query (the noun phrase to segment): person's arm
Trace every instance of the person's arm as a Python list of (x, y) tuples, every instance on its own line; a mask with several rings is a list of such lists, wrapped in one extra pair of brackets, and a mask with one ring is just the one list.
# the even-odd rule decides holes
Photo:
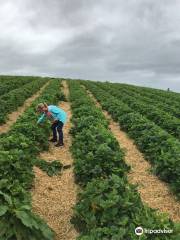
[(44, 112), (39, 119), (38, 118), (37, 124), (39, 124), (43, 122), (46, 115), (45, 114)]

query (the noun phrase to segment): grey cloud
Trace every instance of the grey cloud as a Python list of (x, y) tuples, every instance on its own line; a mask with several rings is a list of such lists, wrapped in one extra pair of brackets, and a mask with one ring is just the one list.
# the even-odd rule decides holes
[(80, 0), (36, 0), (3, 0), (1, 4), (0, 15), (0, 55), (1, 59), (0, 66), (0, 73), (5, 74), (41, 75), (58, 76), (91, 79), (103, 81), (107, 80), (112, 81), (129, 83), (153, 87), (164, 88), (169, 87), (180, 92), (180, 36), (179, 13), (180, 2), (177, 0), (173, 1), (163, 0), (141, 0), (137, 1), (133, 0), (114, 0), (110, 1), (106, 0), (92, 0), (88, 1)]

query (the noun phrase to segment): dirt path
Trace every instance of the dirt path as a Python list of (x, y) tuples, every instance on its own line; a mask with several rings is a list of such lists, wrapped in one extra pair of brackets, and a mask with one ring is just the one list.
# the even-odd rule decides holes
[[(142, 201), (147, 204), (150, 208), (158, 209), (158, 211), (167, 213), (173, 221), (180, 221), (180, 203), (176, 200), (174, 195), (170, 192), (169, 187), (166, 183), (162, 181), (154, 175), (150, 173), (151, 165), (144, 159), (143, 155), (137, 148), (132, 139), (129, 138), (125, 132), (121, 130), (119, 124), (113, 121), (112, 117), (107, 113), (109, 112), (102, 110), (105, 116), (110, 122), (109, 126), (111, 131), (116, 138), (119, 143), (120, 147), (125, 150), (125, 160), (127, 164), (131, 166), (131, 171), (128, 175), (128, 181), (134, 184), (138, 184), (138, 190), (140, 194)], [(102, 109), (101, 105), (97, 101), (91, 93), (87, 91), (88, 93), (93, 99), (98, 107)]]
[(25, 101), (23, 105), (19, 107), (18, 108), (17, 110), (9, 114), (8, 115), (8, 119), (6, 123), (0, 126), (0, 134), (5, 133), (9, 131), (11, 127), (24, 112), (32, 103), (36, 98), (38, 98), (44, 89), (49, 83), (48, 81), (47, 83), (42, 86), (44, 87), (41, 87), (39, 91), (38, 91), (33, 95)]
[[(32, 191), (32, 200), (33, 210), (41, 216), (55, 232), (56, 234), (55, 240), (74, 240), (78, 235), (76, 231), (70, 221), (73, 211), (72, 208), (75, 204), (76, 198), (77, 187), (74, 182), (74, 176), (72, 167), (63, 171), (61, 175), (50, 177), (45, 173), (36, 167), (34, 168), (35, 174), (35, 183), (34, 188)], [(58, 148), (51, 144), (49, 151), (41, 154), (39, 157), (47, 161), (60, 160), (63, 165), (67, 165), (73, 162), (69, 148), (71, 145), (71, 138), (69, 134), (69, 131), (71, 127), (70, 122), (71, 115), (70, 102), (63, 102), (59, 105), (68, 113), (68, 120), (63, 129), (64, 135), (64, 142), (65, 146), (62, 148)], [(68, 88), (65, 82), (63, 82), (64, 92), (67, 98), (69, 93)]]

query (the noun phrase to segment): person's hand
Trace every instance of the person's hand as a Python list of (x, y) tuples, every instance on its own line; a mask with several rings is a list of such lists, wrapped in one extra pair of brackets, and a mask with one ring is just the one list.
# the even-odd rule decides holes
[(48, 118), (52, 117), (52, 116), (51, 112), (48, 112), (46, 113), (47, 117), (50, 117)]

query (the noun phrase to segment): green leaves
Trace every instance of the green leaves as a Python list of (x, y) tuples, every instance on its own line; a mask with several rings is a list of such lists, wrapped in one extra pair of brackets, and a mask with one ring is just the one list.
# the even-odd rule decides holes
[[(43, 93), (24, 113), (17, 121), (9, 132), (1, 136), (0, 143), (0, 239), (3, 240), (51, 240), (54, 238), (54, 234), (47, 224), (33, 213), (31, 209), (31, 201), (29, 189), (32, 185), (34, 176), (33, 169), (34, 161), (41, 150), (48, 149), (48, 143), (49, 127), (48, 123), (44, 124), (44, 128), (40, 128), (36, 123), (37, 119), (35, 108), (38, 102), (56, 103), (61, 95), (56, 95), (59, 90), (59, 80), (54, 80), (46, 87)], [(40, 164), (42, 168), (45, 168), (49, 175), (57, 174), (61, 168), (61, 164), (55, 161), (50, 164), (45, 164), (44, 162)]]
[[(162, 218), (156, 216), (152, 210), (143, 206), (141, 202), (140, 198), (134, 186), (127, 187), (127, 182), (121, 178), (120, 179), (117, 175), (113, 175), (108, 178), (102, 181), (101, 179), (95, 179), (88, 183), (87, 185), (80, 194), (76, 205), (74, 214), (77, 222), (84, 222), (86, 227), (83, 232), (86, 235), (92, 236), (93, 233), (97, 238), (98, 234), (96, 231), (101, 232), (102, 239), (104, 238), (111, 239), (111, 237), (116, 238), (120, 240), (127, 239), (131, 236), (134, 240), (134, 232), (135, 226), (143, 225), (144, 228), (159, 228), (174, 229), (172, 222), (163, 216)], [(146, 235), (146, 239), (151, 239), (151, 236)], [(161, 236), (156, 239), (166, 239)], [(167, 239), (171, 239), (172, 235), (167, 238)]]
[[(4, 103), (0, 103), (3, 105), (1, 106), (6, 106), (5, 108), (3, 107), (1, 108), (0, 115), (0, 122), (1, 124), (4, 123), (7, 118), (8, 113), (10, 113), (15, 110), (24, 103), (25, 100), (42, 87), (42, 85), (48, 80), (44, 78), (39, 78), (37, 79), (33, 79), (33, 81), (31, 81), (23, 86), (22, 86), (19, 88), (12, 90), (4, 95), (0, 98), (1, 101), (4, 101)], [(20, 82), (20, 81), (21, 80), (17, 81)]]
[(123, 175), (129, 169), (126, 165), (122, 159), (124, 155), (123, 151), (119, 149), (118, 143), (113, 136), (107, 129), (108, 127), (108, 123), (104, 117), (101, 110), (94, 107), (94, 104), (84, 91), (84, 90), (76, 86), (76, 84), (70, 85), (71, 93), (71, 97), (73, 109), (73, 117), (72, 119), (74, 127), (72, 128), (71, 132), (74, 137), (72, 148), (73, 155), (75, 159), (74, 169), (76, 174), (76, 180), (83, 185), (87, 184), (87, 182), (96, 177), (100, 177), (105, 178), (109, 175), (113, 173), (117, 173)]
[(46, 161), (41, 159), (35, 159), (34, 164), (42, 170), (46, 172), (48, 175), (49, 176), (58, 175), (60, 172), (63, 166), (60, 162), (56, 160), (49, 162)]
[[(81, 184), (82, 190), (79, 194), (77, 203), (74, 209), (74, 216), (72, 220), (75, 225), (81, 231), (81, 235), (77, 238), (80, 240), (119, 240), (130, 239), (134, 240), (138, 239), (134, 232), (137, 226), (141, 226), (152, 229), (161, 228), (174, 229), (173, 223), (167, 218), (156, 215), (155, 211), (143, 205), (135, 186), (128, 183), (126, 175), (129, 168), (124, 161), (124, 152), (120, 149), (116, 140), (108, 129), (107, 123), (101, 111), (97, 109), (92, 101), (76, 81), (69, 82), (70, 90), (70, 97), (72, 102), (73, 114), (72, 122), (74, 127), (71, 131), (73, 138), (72, 151), (74, 159), (75, 173), (77, 182)], [(108, 99), (106, 99), (106, 94), (89, 83), (83, 81), (84, 85), (91, 86), (96, 93), (98, 100), (105, 102), (104, 107), (113, 107), (111, 108), (116, 118), (120, 117), (120, 109)], [(129, 115), (128, 122), (128, 129), (133, 129), (133, 123), (134, 119), (130, 118), (131, 114), (128, 107), (124, 108), (122, 106), (123, 114)], [(144, 118), (137, 114), (134, 120), (139, 120), (138, 131), (140, 132), (145, 130)], [(153, 239), (160, 240), (169, 240), (178, 235), (174, 230), (174, 235), (164, 236), (155, 235)], [(141, 239), (152, 240), (152, 235), (144, 234)]]
[[(118, 87), (119, 85), (96, 83), (88, 81), (82, 83), (87, 86), (88, 89), (92, 91), (95, 96), (101, 103), (104, 109), (106, 109), (111, 115), (115, 121), (118, 121), (122, 129), (126, 131), (131, 138), (134, 139), (139, 149), (152, 164), (154, 173), (163, 180), (169, 183), (172, 191), (176, 194), (179, 199), (180, 196), (180, 189), (179, 185), (180, 179), (180, 163), (179, 159), (180, 153), (179, 130), (180, 124), (179, 120), (159, 110), (159, 111), (151, 105), (143, 105), (143, 103), (138, 101), (139, 97), (133, 98), (126, 93), (127, 87)], [(163, 128), (174, 134), (177, 138), (177, 139), (161, 128)], [(138, 91), (143, 94), (142, 89)], [(136, 90), (136, 86), (131, 93)], [(150, 121), (149, 119), (153, 120), (154, 122)], [(155, 124), (157, 122), (159, 126)]]
[(37, 230), (38, 229), (38, 225), (34, 219), (27, 213), (24, 211), (15, 211), (16, 217), (19, 218), (24, 225), (31, 228), (31, 230), (34, 226)]
[(7, 212), (8, 208), (9, 207), (1, 205), (0, 208), (0, 218), (2, 216)]
[(1, 191), (0, 190), (0, 195), (2, 195), (5, 201), (6, 201), (8, 205), (12, 206), (12, 201), (11, 197), (7, 194), (6, 194)]
[(38, 232), (38, 234), (37, 234), (39, 237), (41, 233), (41, 237), (46, 240), (52, 240), (54, 237), (54, 233), (49, 228), (41, 219), (36, 216), (34, 216), (28, 212), (24, 211), (16, 211), (15, 213), (17, 218), (21, 220), (22, 224), (27, 227), (33, 230), (34, 230), (34, 234), (31, 235), (34, 235), (34, 239), (36, 239), (36, 232)]

